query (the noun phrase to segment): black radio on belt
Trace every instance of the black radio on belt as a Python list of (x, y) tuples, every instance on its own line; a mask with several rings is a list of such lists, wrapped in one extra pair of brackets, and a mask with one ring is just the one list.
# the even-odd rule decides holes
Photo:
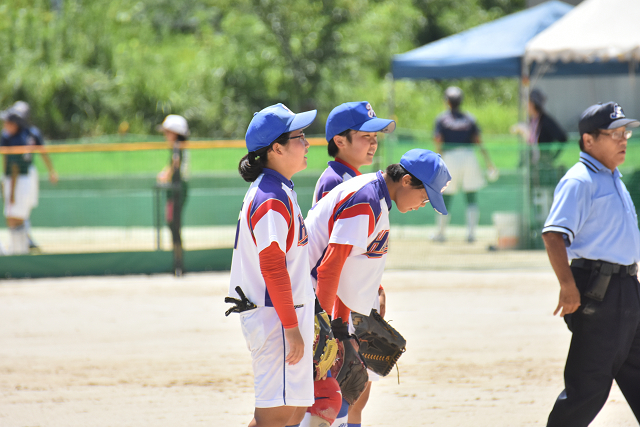
[(632, 276), (638, 274), (638, 267), (636, 263), (629, 266), (625, 266), (604, 261), (597, 261), (586, 259), (574, 259), (571, 264), (572, 267), (586, 269), (591, 271), (591, 273), (586, 290), (584, 294), (587, 297), (599, 301), (603, 301), (605, 295), (609, 285), (612, 275), (617, 274), (623, 276), (627, 275)]

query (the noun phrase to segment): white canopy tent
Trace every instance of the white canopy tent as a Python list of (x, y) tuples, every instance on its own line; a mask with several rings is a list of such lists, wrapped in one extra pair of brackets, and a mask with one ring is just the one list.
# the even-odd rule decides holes
[(635, 73), (640, 59), (640, 0), (585, 0), (551, 26), (530, 40), (526, 45), (524, 61), (527, 66), (522, 68), (526, 74), (531, 64), (555, 64), (550, 71), (558, 75)]
[(597, 102), (617, 101), (623, 106), (626, 114), (631, 117), (640, 116), (640, 85), (636, 81), (636, 74), (640, 73), (640, 0), (585, 0), (552, 25), (531, 39), (526, 45), (522, 69), (525, 80), (531, 75), (531, 87), (538, 87), (549, 96), (547, 107), (565, 129), (576, 131), (579, 115), (586, 107)]

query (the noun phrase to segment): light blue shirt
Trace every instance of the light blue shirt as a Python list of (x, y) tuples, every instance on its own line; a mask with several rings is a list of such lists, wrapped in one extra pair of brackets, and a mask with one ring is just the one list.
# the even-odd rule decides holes
[(587, 153), (581, 151), (579, 160), (565, 175), (560, 181), (555, 190), (553, 204), (542, 232), (555, 232), (564, 234), (569, 259), (583, 258), (595, 260), (600, 260), (623, 265), (630, 265), (640, 261), (640, 233), (636, 211), (628, 191), (620, 178), (621, 174), (617, 168), (613, 172)]

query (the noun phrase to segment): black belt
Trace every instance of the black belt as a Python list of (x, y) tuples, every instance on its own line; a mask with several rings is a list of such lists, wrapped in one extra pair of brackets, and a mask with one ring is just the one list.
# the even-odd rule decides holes
[(627, 265), (623, 265), (611, 263), (605, 261), (597, 260), (584, 259), (580, 259), (573, 259), (570, 266), (574, 267), (589, 270), (595, 270), (599, 271), (603, 265), (611, 265), (611, 271), (613, 275), (619, 275), (623, 277), (627, 275), (632, 276), (636, 276), (638, 272), (638, 264)]

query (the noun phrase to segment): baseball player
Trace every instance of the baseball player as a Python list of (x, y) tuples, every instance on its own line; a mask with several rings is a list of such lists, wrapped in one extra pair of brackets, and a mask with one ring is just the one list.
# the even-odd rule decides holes
[[(328, 166), (317, 181), (313, 198), (313, 206), (334, 188), (343, 182), (360, 175), (359, 167), (371, 164), (378, 146), (377, 132), (390, 133), (395, 130), (396, 124), (393, 120), (378, 118), (368, 101), (344, 103), (333, 109), (327, 118), (326, 127), (326, 137), (328, 144), (328, 154), (336, 160), (328, 162)], [(344, 399), (338, 416), (332, 425), (337, 427), (347, 423), (356, 424), (361, 422), (361, 413), (368, 400), (371, 384), (371, 380), (355, 405), (350, 406)], [(384, 316), (385, 298), (384, 290), (381, 285), (378, 290), (379, 296), (374, 307)], [(317, 404), (309, 410), (310, 414), (314, 414), (316, 405), (324, 404), (323, 400), (317, 400)], [(370, 371), (370, 380), (377, 376)]]
[[(27, 154), (12, 154), (4, 156), (4, 170), (5, 174), (3, 182), (4, 211), (11, 240), (11, 247), (9, 253), (18, 255), (29, 253), (29, 242), (24, 222), (29, 218), (33, 203), (33, 193), (34, 189), (28, 172), (32, 162), (32, 154)], [(33, 137), (29, 131), (28, 124), (20, 112), (12, 107), (0, 113), (0, 117), (3, 121), (3, 129), (0, 141), (0, 146), (26, 146), (32, 143)]]
[(173, 270), (176, 277), (182, 276), (184, 272), (183, 251), (181, 236), (182, 211), (186, 202), (187, 190), (188, 151), (181, 149), (180, 145), (187, 140), (189, 133), (188, 123), (184, 117), (172, 114), (166, 117), (160, 127), (172, 151), (170, 162), (157, 176), (157, 183), (169, 186), (167, 193), (167, 200), (165, 217), (172, 233), (173, 251)]
[[(307, 217), (310, 246), (309, 250), (313, 279), (320, 304), (335, 319), (339, 317), (349, 322), (351, 310), (361, 313), (369, 313), (379, 298), (378, 292), (387, 254), (389, 234), (389, 212), (394, 201), (400, 213), (418, 209), (430, 201), (437, 213), (448, 214), (441, 194), (452, 179), (440, 155), (427, 150), (415, 149), (404, 154), (399, 164), (391, 164), (385, 171), (357, 176), (337, 186), (313, 206)], [(350, 420), (350, 425), (359, 426), (361, 420)]]
[[(30, 119), (31, 113), (29, 103), (22, 101), (16, 101), (11, 107), (27, 124), (28, 131), (30, 135), (27, 145), (33, 145), (44, 146), (44, 139), (39, 128), (31, 124)], [(32, 187), (32, 210), (38, 206), (39, 198), (39, 179), (37, 169), (33, 161), (29, 169), (29, 175)], [(58, 181), (58, 175), (47, 152), (40, 152), (42, 158), (48, 171), (49, 181), (55, 185)], [(30, 250), (37, 252), (39, 248), (31, 234), (31, 225), (30, 218), (26, 218), (24, 224), (27, 234)]]
[[(450, 170), (452, 177), (452, 184), (445, 192), (445, 203), (449, 205), (450, 198), (462, 189), (466, 196), (467, 206), (466, 211), (467, 233), (467, 241), (472, 244), (476, 238), (475, 233), (479, 220), (479, 211), (476, 200), (476, 192), (485, 186), (483, 174), (474, 152), (473, 144), (479, 147), (491, 175), (495, 175), (497, 171), (482, 144), (480, 137), (480, 130), (474, 117), (460, 110), (460, 106), (463, 99), (463, 93), (460, 88), (452, 86), (445, 89), (445, 97), (449, 110), (439, 115), (436, 119), (434, 133), (434, 141), (436, 145), (436, 151), (441, 153)], [(432, 237), (433, 241), (442, 242), (446, 241), (446, 227), (450, 218), (444, 215), (436, 217), (438, 232)]]
[(254, 417), (249, 426), (297, 426), (304, 416), (306, 409), (314, 403), (313, 372), (313, 351), (315, 297), (311, 281), (308, 254), (308, 236), (291, 179), (294, 174), (306, 168), (308, 147), (303, 130), (313, 122), (317, 114), (315, 110), (295, 114), (282, 104), (275, 104), (255, 114), (246, 132), (246, 144), (248, 151), (239, 164), (240, 175), (251, 184), (245, 196), (239, 217), (233, 253), (229, 294), (237, 305), (228, 311), (239, 312), (243, 333), (252, 356), (256, 399)]

